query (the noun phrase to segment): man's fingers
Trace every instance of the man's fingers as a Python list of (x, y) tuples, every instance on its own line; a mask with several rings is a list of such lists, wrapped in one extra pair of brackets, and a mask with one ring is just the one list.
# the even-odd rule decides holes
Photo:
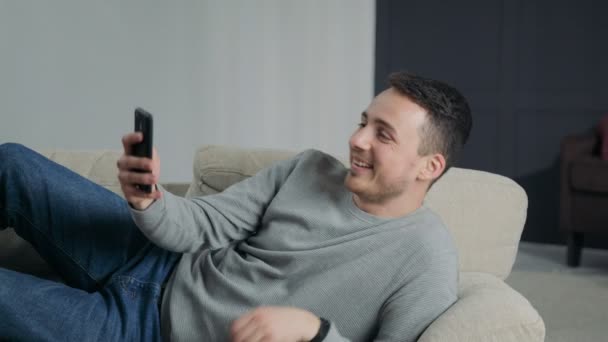
[[(159, 182), (160, 166), (160, 161), (156, 149), (153, 149), (153, 158), (139, 157), (132, 155), (133, 145), (139, 143), (143, 140), (143, 136), (141, 132), (133, 132), (124, 135), (122, 138), (122, 143), (124, 150), (123, 155), (117, 160), (118, 176), (122, 191), (126, 199), (134, 208), (142, 210), (148, 207), (154, 200), (162, 198), (162, 193), (154, 186)], [(149, 193), (143, 191), (136, 185), (153, 185), (153, 191)]]
[(132, 132), (134, 133), (129, 133), (124, 135), (122, 138), (122, 142), (125, 154), (127, 155), (131, 155), (132, 153), (132, 145), (141, 142), (143, 139), (143, 134), (139, 132)]
[(231, 329), (232, 341), (234, 342), (239, 341), (243, 341), (243, 333), (244, 329), (248, 326), (253, 317), (254, 316), (249, 313), (242, 316), (233, 322)]
[(123, 193), (125, 194), (125, 198), (130, 202), (134, 202), (138, 200), (145, 199), (160, 199), (163, 193), (157, 190), (150, 193), (147, 193), (139, 189), (134, 185), (123, 188)]
[(131, 170), (133, 169), (145, 171), (153, 171), (153, 165), (154, 167), (153, 161), (148, 158), (144, 158), (124, 155), (117, 161), (117, 167), (122, 170)]
[[(257, 327), (250, 325), (248, 325), (245, 331), (239, 332), (238, 336), (235, 336), (233, 340), (235, 342), (256, 342), (263, 341), (265, 336), (263, 331), (255, 328)], [(248, 328), (251, 326), (251, 329)]]
[(121, 170), (118, 175), (118, 177), (122, 184), (137, 184), (152, 185), (158, 183), (158, 177), (151, 173), (143, 173), (127, 171)]
[(133, 203), (141, 202), (143, 200), (148, 200), (152, 199), (154, 200), (162, 198), (162, 192), (158, 190), (153, 185), (153, 190), (151, 193), (147, 193), (139, 189), (134, 183), (130, 185), (124, 185), (121, 187), (124, 195), (128, 202)]
[(237, 331), (232, 334), (232, 342), (253, 342), (261, 340), (263, 336), (263, 332), (257, 329), (254, 322), (250, 321), (249, 324), (242, 327)]
[(254, 310), (244, 315), (234, 322), (231, 328), (232, 342), (255, 342), (265, 340), (268, 336), (266, 335), (267, 331), (267, 327), (263, 318), (259, 311), (260, 310)]

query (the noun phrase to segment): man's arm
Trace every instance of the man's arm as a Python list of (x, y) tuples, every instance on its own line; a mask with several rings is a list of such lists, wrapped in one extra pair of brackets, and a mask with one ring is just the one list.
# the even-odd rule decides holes
[[(231, 241), (245, 238), (257, 229), (267, 207), (288, 177), (304, 152), (291, 159), (278, 162), (272, 166), (216, 195), (187, 199), (172, 195), (157, 185), (160, 173), (160, 160), (155, 148), (152, 159), (132, 156), (132, 146), (143, 139), (140, 132), (126, 134), (122, 139), (124, 153), (117, 162), (118, 176), (122, 190), (131, 208), (132, 217), (139, 228), (152, 242), (168, 250), (179, 252), (192, 252), (202, 247), (217, 247), (226, 245)], [(149, 193), (142, 192), (135, 184), (152, 185), (153, 191)], [(145, 172), (134, 172), (138, 170)]]
[[(421, 271), (396, 291), (385, 303), (379, 315), (379, 329), (374, 341), (381, 342), (391, 342), (416, 341), (428, 326), (457, 300), (458, 262), (455, 253), (447, 252), (428, 257), (417, 265)], [(309, 341), (319, 332), (320, 322), (319, 318), (312, 313), (301, 309), (289, 307), (260, 307), (249, 312), (233, 322), (231, 332), (232, 342), (241, 342), (256, 341), (262, 337), (267, 341)], [(335, 322), (331, 322), (329, 330), (322, 342), (349, 342), (348, 338), (342, 336)]]
[(188, 199), (173, 195), (159, 187), (163, 195), (144, 210), (132, 209), (132, 215), (138, 227), (154, 243), (166, 249), (178, 252), (192, 252), (202, 247), (214, 247), (224, 246), (234, 240), (242, 240), (257, 230), (267, 207), (295, 167), (301, 154), (291, 159), (280, 161), (218, 194)]
[[(374, 341), (379, 342), (391, 342), (416, 341), (428, 326), (457, 300), (458, 266), (457, 258), (454, 253), (446, 252), (439, 255), (430, 256), (417, 265), (421, 271), (396, 291), (385, 303), (379, 315), (379, 329)], [(298, 308), (286, 307), (260, 307), (247, 313), (233, 322), (231, 332), (232, 342), (241, 342), (256, 341), (262, 336), (267, 341), (309, 341), (319, 332), (320, 322), (319, 317), (310, 312)], [(348, 338), (342, 336), (335, 322), (330, 322), (330, 328), (322, 342), (349, 342)]]

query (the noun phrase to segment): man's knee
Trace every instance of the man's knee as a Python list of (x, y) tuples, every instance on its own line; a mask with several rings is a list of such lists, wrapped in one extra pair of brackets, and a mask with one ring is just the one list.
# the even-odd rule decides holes
[(20, 160), (22, 160), (31, 154), (31, 152), (33, 151), (21, 144), (15, 143), (4, 143), (0, 145), (0, 167), (9, 167), (18, 165)]
[(30, 151), (28, 148), (21, 144), (17, 143), (7, 142), (9, 143), (4, 143), (0, 144), (0, 156), (3, 157), (7, 157), (13, 155), (18, 155), (23, 154), (23, 151)]

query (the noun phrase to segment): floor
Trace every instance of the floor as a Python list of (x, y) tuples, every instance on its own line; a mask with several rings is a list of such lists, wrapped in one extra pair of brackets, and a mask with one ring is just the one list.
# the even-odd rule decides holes
[(566, 246), (548, 245), (522, 242), (511, 274), (505, 281), (527, 298), (544, 319), (547, 331), (546, 342), (559, 342), (608, 341), (608, 251), (587, 248), (583, 250), (580, 267), (571, 268), (566, 265)]
[(555, 245), (521, 242), (517, 258), (514, 266), (514, 270), (525, 271), (533, 271), (554, 272), (585, 275), (588, 274), (603, 274), (608, 275), (608, 250), (603, 250), (588, 248), (583, 249), (580, 266), (575, 268), (566, 266), (566, 247), (561, 245)]

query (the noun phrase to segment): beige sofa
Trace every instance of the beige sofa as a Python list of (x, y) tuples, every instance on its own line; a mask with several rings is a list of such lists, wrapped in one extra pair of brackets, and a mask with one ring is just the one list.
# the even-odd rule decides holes
[[(453, 168), (433, 186), (427, 197), (427, 204), (439, 213), (454, 235), (460, 254), (460, 273), (459, 300), (431, 324), (418, 341), (544, 341), (545, 327), (542, 318), (526, 299), (503, 281), (510, 273), (515, 257), (527, 210), (527, 197), (523, 189), (510, 179), (494, 174), (466, 169)], [(171, 192), (188, 197), (206, 195), (221, 191), (230, 185), (252, 175), (260, 169), (279, 159), (287, 158), (295, 153), (286, 151), (245, 149), (222, 146), (204, 146), (196, 153), (194, 163), (194, 176), (191, 184), (162, 184)], [(119, 151), (42, 151), (46, 156), (119, 194), (115, 163), (119, 155)], [(11, 229), (0, 233), (0, 266), (7, 267), (49, 278), (57, 277), (27, 244), (14, 235)]]

